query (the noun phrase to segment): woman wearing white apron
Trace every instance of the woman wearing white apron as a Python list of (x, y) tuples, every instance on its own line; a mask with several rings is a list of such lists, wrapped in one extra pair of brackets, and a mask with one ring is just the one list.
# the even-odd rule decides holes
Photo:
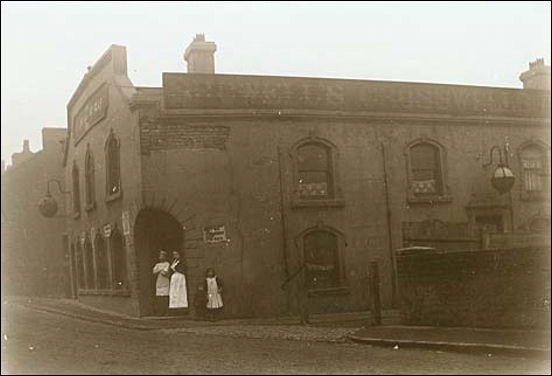
[(183, 262), (180, 258), (180, 255), (178, 251), (173, 251), (173, 260), (170, 266), (172, 274), (170, 279), (169, 298), (169, 308), (173, 313), (177, 313), (177, 310), (188, 308), (187, 288), (185, 274), (185, 267)]

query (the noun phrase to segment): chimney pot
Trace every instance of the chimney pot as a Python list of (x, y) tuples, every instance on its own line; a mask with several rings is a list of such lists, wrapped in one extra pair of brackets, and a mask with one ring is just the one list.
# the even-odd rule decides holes
[(522, 81), (524, 89), (551, 90), (551, 70), (550, 66), (544, 64), (544, 58), (538, 58), (534, 61), (529, 63), (529, 70), (526, 71), (520, 74), (519, 79)]
[(187, 67), (188, 73), (214, 74), (215, 70), (214, 63), (214, 54), (216, 50), (216, 44), (213, 42), (207, 42), (204, 34), (196, 34), (194, 39), (186, 49), (184, 55), (184, 59), (187, 63)]

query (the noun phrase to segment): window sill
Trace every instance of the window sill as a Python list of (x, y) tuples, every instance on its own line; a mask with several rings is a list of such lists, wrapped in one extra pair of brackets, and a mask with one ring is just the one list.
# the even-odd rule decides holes
[(78, 292), (79, 295), (96, 296), (123, 296), (127, 297), (131, 295), (129, 290), (97, 290), (79, 289)]
[(96, 203), (95, 201), (89, 204), (87, 204), (85, 208), (86, 212), (89, 212), (95, 209), (96, 207)]
[(442, 195), (440, 196), (431, 196), (423, 197), (413, 196), (409, 196), (407, 200), (409, 204), (425, 204), (444, 203), (448, 203), (452, 202), (452, 197), (448, 195)]
[(314, 297), (318, 296), (337, 295), (349, 295), (351, 292), (349, 287), (345, 286), (340, 286), (342, 287), (336, 287), (317, 289), (310, 289), (307, 293), (310, 298), (310, 296)]
[(314, 200), (316, 199), (311, 200), (305, 199), (296, 199), (292, 201), (291, 205), (293, 208), (312, 207), (345, 207), (345, 201), (342, 199), (322, 199)]
[(112, 202), (122, 197), (122, 192), (120, 189), (118, 192), (111, 194), (107, 195), (106, 200), (105, 198), (106, 203)]

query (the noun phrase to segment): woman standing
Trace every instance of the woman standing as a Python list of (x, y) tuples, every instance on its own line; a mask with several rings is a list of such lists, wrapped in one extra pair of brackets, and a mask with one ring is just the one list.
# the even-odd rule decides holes
[(180, 257), (180, 253), (177, 251), (173, 251), (173, 260), (170, 266), (172, 273), (170, 280), (169, 299), (169, 309), (174, 310), (171, 312), (177, 312), (176, 310), (188, 308), (187, 290), (185, 274), (185, 266)]
[(157, 275), (156, 282), (156, 300), (154, 308), (156, 315), (164, 316), (166, 315), (169, 303), (169, 277), (170, 275), (169, 270), (170, 264), (167, 260), (167, 252), (163, 250), (160, 250), (159, 255), (159, 261), (153, 268), (153, 274)]

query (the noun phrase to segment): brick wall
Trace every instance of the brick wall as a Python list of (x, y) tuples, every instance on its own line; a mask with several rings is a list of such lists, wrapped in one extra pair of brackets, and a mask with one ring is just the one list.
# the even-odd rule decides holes
[(504, 250), (454, 252), (446, 253), (430, 252), (403, 254), (398, 256), (399, 283), (401, 300), (401, 310), (406, 323), (413, 325), (486, 327), (518, 327), (529, 328), (550, 327), (550, 247), (526, 249), (510, 249)]

